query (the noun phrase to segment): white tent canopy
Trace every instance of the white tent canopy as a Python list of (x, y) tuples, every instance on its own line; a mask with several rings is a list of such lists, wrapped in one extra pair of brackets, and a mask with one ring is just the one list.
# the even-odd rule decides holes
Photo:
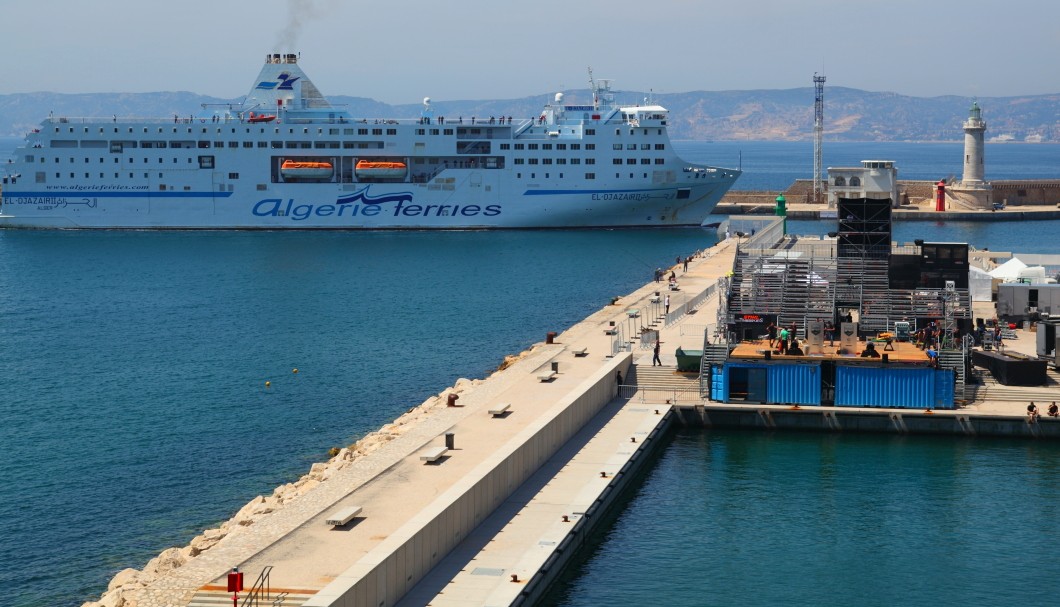
[(969, 274), (969, 289), (972, 301), (984, 301), (988, 302), (992, 300), (992, 279), (989, 273), (977, 267), (971, 266)]
[(1017, 258), (1013, 258), (988, 273), (992, 278), (996, 278), (1004, 280), (1016, 280), (1019, 276), (1020, 271), (1028, 266)]

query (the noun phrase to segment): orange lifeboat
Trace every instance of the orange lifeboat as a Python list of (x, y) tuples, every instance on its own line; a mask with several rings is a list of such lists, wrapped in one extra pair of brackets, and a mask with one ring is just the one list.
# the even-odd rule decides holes
[(360, 160), (356, 163), (355, 172), (358, 178), (403, 178), (407, 172), (407, 166), (404, 162), (396, 161), (378, 161)]
[(274, 121), (276, 119), (275, 115), (255, 114), (254, 112), (250, 112), (247, 122), (252, 123), (265, 123)]
[(318, 162), (286, 160), (281, 164), (281, 174), (286, 178), (298, 178), (319, 179), (330, 178), (333, 174), (334, 170), (333, 165), (329, 162)]

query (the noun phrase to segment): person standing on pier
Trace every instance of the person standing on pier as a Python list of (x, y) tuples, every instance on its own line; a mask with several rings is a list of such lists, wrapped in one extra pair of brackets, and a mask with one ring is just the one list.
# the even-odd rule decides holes
[(660, 355), (662, 342), (658, 339), (656, 339), (654, 346), (652, 366), (662, 366)]
[(665, 312), (663, 312), (667, 315), (669, 314), (670, 304), (670, 296), (671, 295), (667, 294), (664, 299), (664, 306)]

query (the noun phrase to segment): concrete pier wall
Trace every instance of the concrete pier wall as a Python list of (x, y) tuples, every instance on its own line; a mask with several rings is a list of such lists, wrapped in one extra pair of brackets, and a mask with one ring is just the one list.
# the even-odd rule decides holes
[(676, 416), (668, 404), (657, 409), (664, 411), (661, 421), (650, 430), (629, 458), (571, 528), (550, 557), (529, 581), (511, 606), (535, 605), (548, 590), (567, 565), (586, 544), (593, 532), (608, 520), (617, 507), (623, 504), (622, 496), (646, 474), (646, 466), (663, 445), (668, 442), (665, 438), (670, 429), (675, 426)]
[(1043, 417), (1031, 424), (1025, 416), (993, 415), (952, 411), (908, 411), (805, 407), (800, 408), (709, 405), (675, 406), (678, 418), (683, 425), (695, 427), (740, 428), (778, 430), (946, 435), (1060, 439), (1060, 418)]
[(305, 603), (306, 607), (351, 607), (368, 605), (382, 607), (393, 605), (488, 516), (616, 395), (616, 370), (627, 376), (633, 354), (621, 353), (552, 406), (549, 412), (527, 427), (413, 518)]

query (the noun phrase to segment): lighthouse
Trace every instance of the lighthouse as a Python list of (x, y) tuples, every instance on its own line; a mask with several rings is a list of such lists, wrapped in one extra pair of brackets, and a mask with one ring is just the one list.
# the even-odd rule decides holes
[(981, 110), (977, 102), (973, 101), (968, 118), (962, 126), (965, 134), (964, 147), (964, 163), (962, 183), (970, 187), (982, 184), (984, 177), (984, 137), (987, 126), (981, 115)]
[(988, 210), (992, 208), (992, 188), (990, 183), (984, 180), (984, 137), (987, 126), (982, 117), (982, 112), (977, 102), (973, 100), (967, 120), (962, 124), (965, 135), (964, 147), (963, 177), (958, 183), (950, 185), (945, 191), (946, 207), (950, 209), (975, 209)]

